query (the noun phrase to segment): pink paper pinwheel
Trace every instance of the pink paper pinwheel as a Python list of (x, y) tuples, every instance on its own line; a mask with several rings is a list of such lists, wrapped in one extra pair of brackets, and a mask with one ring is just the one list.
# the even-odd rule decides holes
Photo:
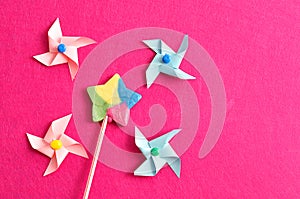
[(62, 31), (60, 25), (58, 17), (51, 27), (48, 32), (49, 52), (42, 54), (34, 56), (35, 59), (47, 66), (51, 66), (66, 63), (68, 63), (72, 79), (74, 79), (79, 67), (78, 60), (77, 48), (89, 45), (97, 42), (89, 38), (85, 37), (78, 37), (62, 36)]
[(41, 138), (27, 133), (27, 136), (32, 147), (52, 159), (51, 160), (43, 176), (45, 176), (57, 170), (61, 164), (68, 154), (69, 152), (83, 157), (88, 158), (88, 156), (83, 146), (79, 143), (68, 136), (64, 134), (66, 128), (71, 118), (72, 114), (66, 116), (53, 121), (44, 138)]

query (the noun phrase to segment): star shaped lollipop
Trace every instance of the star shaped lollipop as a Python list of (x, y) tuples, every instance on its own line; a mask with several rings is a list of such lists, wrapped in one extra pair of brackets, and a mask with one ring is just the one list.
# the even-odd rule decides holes
[(72, 115), (71, 114), (53, 121), (46, 134), (44, 138), (37, 137), (28, 133), (27, 134), (28, 139), (32, 147), (50, 158), (51, 160), (43, 176), (45, 176), (57, 170), (61, 164), (68, 154), (68, 153), (72, 153), (83, 157), (88, 158), (88, 156), (83, 146), (79, 143), (68, 136), (64, 134), (64, 132), (70, 120)]
[(97, 42), (89, 38), (85, 37), (78, 37), (62, 36), (62, 31), (60, 25), (58, 17), (51, 27), (48, 32), (49, 52), (42, 54), (34, 56), (34, 58), (43, 64), (47, 66), (51, 66), (66, 63), (68, 63), (70, 72), (72, 79), (74, 79), (79, 67), (77, 49), (78, 48), (92, 44)]
[(156, 52), (156, 54), (146, 71), (147, 87), (148, 88), (150, 87), (160, 73), (162, 73), (182, 79), (195, 79), (195, 77), (188, 74), (181, 70), (179, 67), (185, 54), (187, 50), (188, 44), (188, 37), (189, 36), (185, 35), (181, 44), (180, 48), (179, 48), (177, 53), (176, 53), (165, 43), (160, 39), (148, 40), (144, 40), (143, 42), (155, 52)]
[(127, 88), (124, 83), (119, 74), (115, 74), (112, 78), (108, 80), (105, 84), (88, 87), (87, 91), (91, 100), (93, 104), (92, 109), (92, 117), (94, 122), (102, 121), (101, 129), (99, 134), (93, 159), (89, 174), (83, 198), (87, 199), (89, 194), (97, 162), (100, 152), (103, 139), (105, 133), (106, 127), (108, 121), (114, 121), (122, 126), (126, 126), (128, 122), (130, 114), (130, 109), (141, 99), (141, 95)]
[(106, 115), (112, 120), (119, 124), (123, 126), (127, 125), (130, 113), (130, 109), (141, 99), (141, 95), (129, 89), (127, 89), (124, 83), (119, 74), (116, 74), (103, 85), (92, 86), (87, 88), (88, 93), (93, 104), (92, 111), (92, 115), (94, 123), (95, 122), (103, 120)]
[(134, 175), (145, 176), (155, 176), (164, 165), (167, 164), (170, 166), (179, 179), (180, 173), (181, 162), (179, 157), (169, 143), (169, 142), (175, 135), (181, 131), (181, 129), (176, 129), (155, 139), (149, 142), (136, 126), (135, 131), (135, 142), (143, 154), (146, 158), (146, 160), (134, 171)]

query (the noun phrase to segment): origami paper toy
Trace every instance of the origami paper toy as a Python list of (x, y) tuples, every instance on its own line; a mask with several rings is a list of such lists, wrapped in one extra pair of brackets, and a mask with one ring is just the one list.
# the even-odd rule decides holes
[(53, 121), (46, 134), (44, 138), (37, 137), (28, 133), (27, 134), (28, 139), (32, 147), (50, 158), (51, 160), (43, 176), (45, 176), (57, 170), (61, 164), (68, 154), (69, 152), (83, 157), (88, 158), (88, 156), (83, 146), (79, 143), (68, 136), (64, 134), (66, 128), (71, 118), (72, 114), (66, 116)]
[(160, 39), (148, 40), (143, 40), (144, 43), (153, 50), (156, 54), (154, 58), (150, 64), (146, 72), (147, 88), (149, 88), (155, 80), (159, 74), (159, 73), (163, 73), (172, 76), (177, 77), (181, 79), (195, 79), (195, 77), (188, 74), (181, 70), (179, 67), (185, 54), (188, 47), (188, 37), (189, 36), (185, 35), (182, 42), (180, 47), (176, 53), (165, 43)]
[(155, 139), (151, 141), (147, 140), (137, 127), (135, 129), (135, 142), (138, 147), (146, 158), (146, 160), (134, 171), (134, 175), (143, 176), (155, 176), (159, 171), (166, 163), (170, 166), (179, 179), (180, 175), (181, 162), (179, 157), (169, 143), (169, 142), (175, 135), (181, 131), (181, 129), (176, 129)]
[(89, 45), (97, 42), (89, 38), (85, 37), (62, 36), (62, 32), (60, 24), (58, 17), (51, 27), (48, 32), (49, 52), (43, 54), (32, 56), (37, 60), (43, 64), (47, 66), (51, 66), (66, 63), (68, 63), (72, 79), (74, 79), (79, 67), (78, 59), (77, 48)]
[(92, 102), (93, 103), (92, 112), (93, 121), (95, 122), (103, 120), (106, 115), (107, 115), (113, 120), (117, 123), (123, 126), (126, 126), (128, 122), (130, 113), (130, 109), (141, 99), (141, 95), (131, 90), (127, 89), (123, 81), (120, 77), (119, 74), (115, 74), (114, 76), (103, 85), (92, 86), (87, 88), (87, 91)]

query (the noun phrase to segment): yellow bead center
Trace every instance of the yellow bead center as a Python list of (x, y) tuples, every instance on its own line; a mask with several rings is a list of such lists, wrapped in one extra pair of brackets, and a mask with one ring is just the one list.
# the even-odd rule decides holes
[(50, 144), (50, 145), (53, 150), (57, 150), (61, 148), (63, 145), (61, 141), (59, 140), (53, 140)]

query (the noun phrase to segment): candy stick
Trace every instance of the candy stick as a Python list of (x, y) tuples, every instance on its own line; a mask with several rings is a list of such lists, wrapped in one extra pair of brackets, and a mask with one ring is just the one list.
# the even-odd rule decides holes
[(99, 154), (107, 122), (111, 122), (113, 121), (122, 126), (127, 126), (130, 115), (130, 109), (141, 99), (141, 95), (127, 88), (126, 88), (125, 84), (119, 75), (120, 74), (115, 74), (112, 78), (108, 80), (105, 84), (88, 87), (87, 91), (92, 102), (93, 103), (92, 110), (93, 121), (96, 122), (103, 121), (101, 129), (97, 143), (96, 150), (93, 159), (86, 187), (84, 194), (84, 199), (87, 199), (89, 194)]
[(92, 182), (94, 176), (95, 170), (97, 163), (101, 148), (103, 139), (104, 137), (105, 132), (108, 120), (108, 116), (105, 116), (104, 120), (103, 120), (100, 132), (98, 138), (97, 144), (93, 158), (92, 164), (90, 168), (88, 179), (85, 190), (83, 199), (88, 199), (89, 194)]

